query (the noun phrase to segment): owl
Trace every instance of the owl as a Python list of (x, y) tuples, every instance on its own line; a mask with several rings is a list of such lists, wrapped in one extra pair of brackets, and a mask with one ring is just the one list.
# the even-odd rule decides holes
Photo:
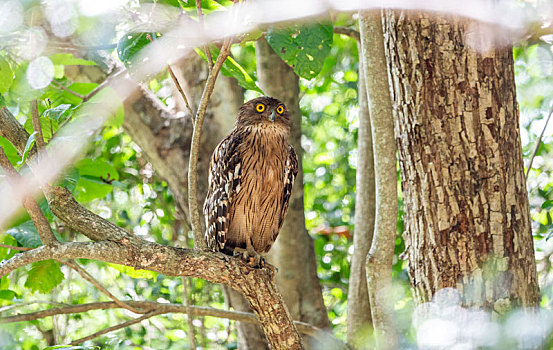
[(209, 186), (203, 209), (206, 221), (205, 238), (209, 249), (231, 255), (239, 256), (253, 267), (261, 267), (265, 264), (261, 254), (268, 252), (278, 235), (287, 211), (293, 184), (298, 171), (298, 161), (293, 147), (286, 141), (290, 131), (290, 117), (286, 106), (277, 99), (270, 97), (259, 97), (247, 102), (240, 108), (234, 128), (229, 135), (218, 144), (212, 155), (209, 172)]

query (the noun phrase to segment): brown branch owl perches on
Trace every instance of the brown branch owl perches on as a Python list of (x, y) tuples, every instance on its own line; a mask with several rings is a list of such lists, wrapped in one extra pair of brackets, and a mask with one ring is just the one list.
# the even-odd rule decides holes
[(208, 193), (204, 205), (204, 213), (206, 220), (206, 228), (205, 239), (210, 250), (241, 256), (251, 267), (262, 267), (265, 260), (259, 254), (268, 252), (277, 237), (286, 213), (293, 185), (298, 169), (297, 155), (286, 139), (290, 131), (290, 121), (288, 111), (283, 103), (273, 97), (259, 97), (245, 103), (240, 109), (236, 123), (231, 133), (219, 143), (213, 153), (210, 164)]

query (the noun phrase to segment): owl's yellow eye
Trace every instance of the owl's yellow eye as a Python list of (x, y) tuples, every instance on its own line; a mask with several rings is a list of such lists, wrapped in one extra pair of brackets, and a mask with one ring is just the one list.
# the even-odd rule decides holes
[(282, 114), (284, 111), (284, 107), (281, 105), (277, 107), (276, 110), (278, 114)]
[(266, 110), (264, 109), (266, 108), (264, 104), (258, 103), (260, 104), (255, 105), (257, 106), (255, 107), (257, 112), (261, 113)]

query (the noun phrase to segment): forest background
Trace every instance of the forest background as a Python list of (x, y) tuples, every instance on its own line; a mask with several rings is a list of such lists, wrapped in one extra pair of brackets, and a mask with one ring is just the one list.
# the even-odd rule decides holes
[[(11, 164), (24, 175), (36, 170), (25, 162), (36, 158), (41, 138), (55, 146), (60, 162), (52, 165), (50, 182), (67, 188), (74, 198), (91, 211), (147, 241), (178, 247), (194, 247), (193, 214), (188, 208), (188, 163), (194, 116), (207, 101), (204, 128), (198, 151), (198, 197), (201, 203), (207, 180), (206, 163), (214, 146), (230, 131), (240, 104), (265, 92), (283, 100), (297, 115), (292, 143), (303, 150), (303, 182), (296, 185), (289, 218), (269, 261), (280, 267), (276, 279), (292, 317), (305, 322), (299, 332), (310, 334), (316, 347), (347, 342), (354, 346), (367, 347), (374, 343), (369, 325), (352, 326), (347, 319), (351, 280), (356, 193), (360, 115), (368, 113), (360, 64), (358, 14), (338, 7), (308, 11), (310, 3), (296, 16), (265, 9), (258, 16), (248, 13), (245, 23), (261, 23), (223, 43), (218, 35), (226, 29), (222, 23), (216, 32), (191, 31), (185, 38), (188, 47), (166, 46), (177, 25), (215, 24), (219, 13), (226, 13), (238, 3), (205, 0), (200, 2), (176, 0), (142, 1), (5, 1), (0, 3), (0, 33), (0, 101), (3, 119), (13, 115), (29, 135), (15, 145), (3, 123), (0, 142)], [(248, 305), (228, 288), (193, 277), (176, 277), (93, 259), (38, 261), (10, 272), (0, 280), (1, 347), (8, 349), (38, 349), (59, 344), (81, 344), (73, 348), (145, 349), (218, 348), (266, 348), (265, 340), (252, 315), (218, 312), (229, 308), (248, 313)], [(402, 235), (404, 210), (399, 169), (397, 173), (398, 211), (390, 295), (401, 348), (451, 345), (460, 339), (474, 345), (494, 347), (548, 342), (553, 324), (551, 309), (553, 274), (551, 264), (553, 224), (552, 125), (546, 126), (553, 107), (553, 54), (546, 21), (552, 14), (550, 3), (520, 2), (513, 4), (525, 25), (512, 33), (522, 150), (528, 175), (527, 184), (543, 312), (524, 317), (515, 312), (493, 322), (474, 322), (483, 316), (476, 312), (468, 316), (465, 324), (447, 321), (444, 315), (422, 322), (427, 310), (418, 306), (411, 293), (407, 264), (401, 255), (406, 249)], [(0, 257), (3, 261), (42, 245), (40, 230), (7, 192), (3, 192), (3, 212), (2, 225)], [(55, 211), (43, 196), (36, 199), (58, 240), (85, 242), (85, 238)], [(229, 46), (230, 52), (209, 100), (202, 99), (204, 84), (210, 80), (213, 65)], [(505, 26), (505, 20), (492, 22), (489, 35), (500, 38), (481, 50), (507, 45), (492, 25)], [(469, 10), (452, 14), (489, 20), (489, 13)], [(462, 329), (472, 323), (485, 330), (484, 334), (460, 335)], [(456, 293), (446, 289), (437, 303), (455, 303)], [(139, 89), (130, 93), (126, 90), (134, 77), (142, 81)], [(74, 305), (93, 305), (67, 313), (54, 311)], [(148, 301), (172, 307), (156, 314)], [(179, 60), (173, 60), (197, 41), (202, 44)], [(306, 22), (283, 22), (316, 14), (316, 18)], [(33, 124), (33, 113), (41, 123), (40, 134)], [(112, 98), (125, 89), (129, 99)], [(91, 118), (90, 108), (107, 119)], [(36, 313), (42, 310), (55, 310), (49, 315)], [(19, 314), (33, 315), (17, 319), (9, 318)], [(327, 329), (327, 334), (317, 336), (318, 329)], [(10, 190), (6, 180), (1, 190)], [(347, 335), (355, 327), (360, 333)], [(285, 46), (285, 52), (272, 50)]]

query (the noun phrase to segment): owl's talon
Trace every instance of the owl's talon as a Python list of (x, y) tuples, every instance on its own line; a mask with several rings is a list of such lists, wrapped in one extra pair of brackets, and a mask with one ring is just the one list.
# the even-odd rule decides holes
[(235, 248), (234, 251), (234, 256), (240, 259), (250, 267), (255, 268), (263, 268), (265, 265), (265, 259), (255, 251), (248, 251), (247, 249), (239, 248)]

